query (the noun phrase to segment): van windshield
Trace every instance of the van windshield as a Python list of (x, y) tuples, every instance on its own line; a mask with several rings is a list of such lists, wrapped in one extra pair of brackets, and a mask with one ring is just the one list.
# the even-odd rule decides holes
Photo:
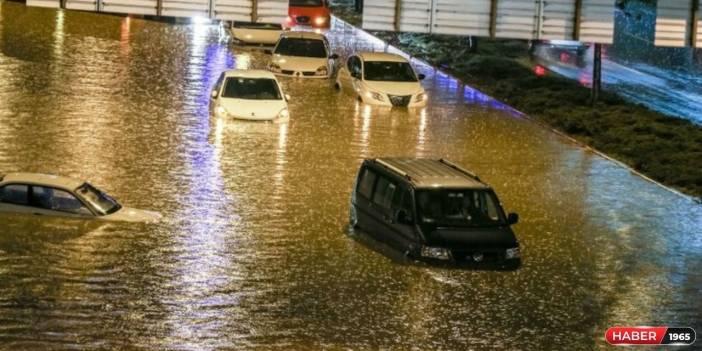
[(326, 58), (328, 55), (323, 41), (318, 39), (292, 38), (284, 38), (279, 41), (274, 53), (277, 54), (287, 56), (309, 57), (318, 58)]
[(370, 81), (382, 81), (405, 82), (415, 82), (418, 80), (410, 64), (406, 62), (396, 62), (374, 61), (366, 61), (364, 64), (364, 79)]
[(488, 190), (464, 189), (460, 190), (446, 189), (438, 189), (434, 190), (421, 190), (417, 192), (417, 206), (420, 222), (424, 224), (430, 224), (442, 227), (477, 227), (505, 225), (504, 215), (493, 192)]
[(323, 6), (323, 0), (290, 0), (289, 5), (289, 6), (300, 7), (316, 7)]

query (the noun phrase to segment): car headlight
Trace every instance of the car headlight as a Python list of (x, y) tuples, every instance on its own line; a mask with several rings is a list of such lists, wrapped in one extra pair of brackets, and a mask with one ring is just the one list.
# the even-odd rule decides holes
[(328, 73), (328, 68), (325, 66), (321, 66), (316, 70), (315, 75), (322, 76), (326, 76)]
[(368, 98), (371, 98), (378, 101), (383, 101), (385, 100), (383, 94), (377, 92), (369, 91), (365, 93)]
[(516, 248), (511, 248), (506, 250), (505, 253), (505, 258), (507, 259), (520, 258), (520, 251), (519, 247), (514, 247)]
[(427, 100), (428, 98), (427, 94), (425, 93), (419, 93), (415, 98), (415, 102), (422, 102)]
[(281, 118), (285, 118), (289, 117), (289, 112), (287, 108), (284, 108), (279, 112), (278, 117)]
[(421, 256), (423, 257), (436, 259), (443, 260), (451, 260), (451, 254), (449, 250), (444, 248), (434, 247), (423, 246), (421, 250)]
[(280, 73), (281, 71), (281, 67), (277, 64), (270, 64), (269, 66), (269, 70), (276, 73)]
[(320, 26), (325, 25), (328, 20), (328, 18), (324, 16), (319, 16), (321, 17), (316, 17), (314, 21), (315, 25)]

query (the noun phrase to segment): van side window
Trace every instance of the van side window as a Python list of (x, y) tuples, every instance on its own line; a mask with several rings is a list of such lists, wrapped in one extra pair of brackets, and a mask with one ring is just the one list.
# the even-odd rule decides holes
[(19, 205), (28, 205), (28, 185), (10, 184), (0, 188), (0, 202), (5, 203)]
[(377, 177), (376, 173), (372, 171), (368, 168), (364, 168), (359, 184), (358, 189), (359, 194), (369, 199), (371, 198), (372, 193), (374, 184)]
[(215, 87), (214, 85), (213, 90), (219, 92), (221, 89), (225, 77), (225, 73), (222, 73), (216, 82)]
[(384, 177), (379, 178), (373, 198), (373, 203), (374, 203), (384, 208), (389, 209), (391, 208), (391, 205), (397, 186), (386, 178)]
[(83, 215), (92, 215), (89, 209), (84, 206), (83, 203), (70, 193), (62, 190), (47, 187), (33, 186), (32, 193), (32, 204), (37, 207), (49, 210), (65, 212)]
[(404, 210), (408, 213), (412, 213), (412, 207), (411, 196), (409, 191), (406, 187), (402, 187), (397, 191), (396, 191), (392, 201), (392, 208), (398, 210)]

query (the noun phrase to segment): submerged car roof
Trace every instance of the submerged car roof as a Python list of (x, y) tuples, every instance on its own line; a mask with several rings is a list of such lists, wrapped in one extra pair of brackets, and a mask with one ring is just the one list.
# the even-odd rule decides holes
[(249, 70), (236, 69), (232, 70), (225, 71), (225, 77), (234, 77), (255, 78), (264, 78), (275, 79), (275, 75), (269, 71), (263, 70)]
[(374, 52), (360, 52), (356, 54), (364, 61), (373, 61), (394, 62), (408, 62), (408, 60), (400, 55), (388, 53)]
[(280, 38), (290, 38), (307, 39), (311, 39), (324, 40), (325, 36), (321, 34), (312, 32), (300, 31), (296, 31), (292, 32), (286, 32), (282, 34)]
[(488, 189), (491, 187), (484, 183), (474, 174), (446, 160), (440, 159), (395, 158), (379, 158), (374, 161), (395, 173), (406, 178), (417, 188), (460, 188), (483, 189)]
[(23, 173), (20, 172), (16, 173), (7, 173), (2, 180), (3, 183), (23, 183), (49, 186), (73, 190), (85, 183), (85, 181), (73, 178), (37, 173)]

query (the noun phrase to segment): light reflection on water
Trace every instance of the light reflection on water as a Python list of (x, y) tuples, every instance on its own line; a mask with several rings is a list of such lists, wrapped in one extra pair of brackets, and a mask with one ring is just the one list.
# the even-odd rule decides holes
[[(699, 205), (664, 190), (526, 120), (518, 113), (444, 74), (417, 62), (430, 97), (428, 108), (406, 111), (368, 107), (333, 89), (330, 82), (280, 79), (285, 91), (291, 95), (289, 120), (272, 123), (237, 122), (208, 116), (209, 90), (225, 68), (265, 68), (266, 55), (259, 50), (228, 47), (217, 25), (184, 26), (76, 12), (28, 8), (12, 3), (0, 3), (0, 173), (15, 170), (52, 172), (88, 178), (129, 205), (162, 211), (167, 220), (152, 226), (112, 225), (75, 231), (40, 228), (30, 222), (3, 220), (0, 244), (0, 348), (82, 349), (135, 347), (173, 349), (259, 348), (268, 349), (352, 348), (485, 349), (604, 349), (603, 330), (614, 324), (670, 324), (700, 326), (702, 278), (702, 211)], [(524, 267), (515, 272), (445, 270), (398, 263), (344, 236), (349, 194), (361, 158), (381, 155), (446, 157), (474, 170), (496, 188), (507, 210), (521, 213), (522, 222), (515, 228), (524, 250)], [(330, 40), (339, 54), (354, 48), (384, 49), (384, 43), (337, 23)]]

